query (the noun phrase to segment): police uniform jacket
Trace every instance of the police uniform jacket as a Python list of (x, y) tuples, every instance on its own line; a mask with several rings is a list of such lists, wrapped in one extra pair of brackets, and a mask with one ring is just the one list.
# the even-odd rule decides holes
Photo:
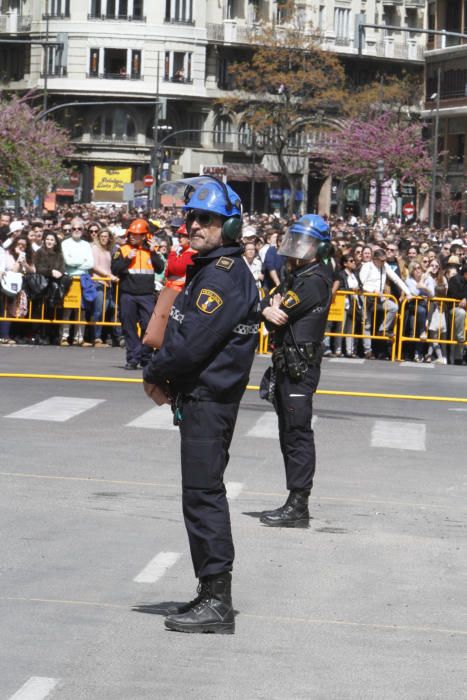
[(197, 255), (187, 270), (187, 285), (178, 296), (172, 308), (164, 339), (163, 347), (154, 353), (143, 374), (145, 381), (155, 384), (170, 382), (172, 393), (200, 399), (233, 404), (241, 399), (247, 384), (257, 342), (259, 314), (259, 297), (253, 276), (243, 261), (240, 247), (231, 245), (218, 248), (203, 256)]
[[(294, 339), (297, 344), (313, 343), (320, 344), (324, 336), (328, 314), (331, 302), (332, 280), (328, 270), (323, 263), (313, 262), (296, 269), (288, 274), (279, 287), (271, 291), (271, 296), (279, 292), (283, 297), (280, 308), (287, 314), (289, 321), (285, 326), (277, 326), (273, 324), (267, 324), (270, 330), (274, 330), (276, 346), (294, 345)], [(262, 302), (262, 307), (269, 305), (270, 296)]]
[[(162, 272), (164, 268), (164, 262), (161, 256), (156, 252), (152, 252), (146, 247), (137, 248), (128, 244), (124, 245), (114, 254), (111, 265), (111, 269), (112, 273), (120, 278), (120, 293), (126, 293), (134, 295), (145, 295), (154, 294), (155, 282), (155, 272)], [(136, 256), (131, 259), (127, 256), (131, 250), (136, 250)]]

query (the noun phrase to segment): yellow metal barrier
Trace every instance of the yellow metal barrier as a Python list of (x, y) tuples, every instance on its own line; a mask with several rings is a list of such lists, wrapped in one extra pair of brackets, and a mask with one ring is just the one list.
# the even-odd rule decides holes
[[(459, 341), (456, 335), (456, 310), (462, 308), (458, 305), (462, 302), (456, 299), (441, 297), (412, 297), (411, 300), (404, 299), (401, 306), (400, 315), (400, 329), (397, 346), (397, 360), (403, 360), (403, 344), (409, 342), (432, 344), (447, 345), (466, 345), (467, 316), (464, 312), (458, 321), (463, 322), (463, 340)], [(425, 318), (423, 328), (419, 328), (419, 320)], [(410, 324), (410, 318), (418, 319)], [(409, 328), (409, 335), (404, 333)], [(410, 332), (410, 325), (412, 325), (412, 332)]]
[[(103, 283), (108, 282), (112, 284), (114, 292), (113, 299), (114, 307), (111, 320), (105, 320), (109, 286), (103, 285), (102, 316), (100, 320), (94, 321), (87, 320), (83, 315), (82, 301), (80, 277), (73, 277), (71, 286), (62, 303), (52, 306), (45, 298), (37, 300), (28, 300), (28, 313), (22, 317), (2, 315), (0, 310), (0, 321), (8, 321), (18, 323), (52, 324), (94, 326), (119, 326), (118, 313), (119, 282), (112, 283), (110, 277), (92, 276), (93, 281)], [(77, 318), (68, 320), (60, 318), (64, 309), (74, 310)]]
[[(354, 338), (370, 341), (379, 340), (391, 343), (391, 360), (395, 361), (397, 345), (395, 341), (399, 322), (399, 304), (397, 298), (388, 294), (364, 293), (349, 291), (339, 291), (331, 307), (327, 321), (334, 324), (334, 331), (327, 330), (325, 335), (329, 337)], [(259, 330), (258, 353), (266, 355), (269, 351), (269, 343), (270, 337), (264, 324), (261, 324)]]

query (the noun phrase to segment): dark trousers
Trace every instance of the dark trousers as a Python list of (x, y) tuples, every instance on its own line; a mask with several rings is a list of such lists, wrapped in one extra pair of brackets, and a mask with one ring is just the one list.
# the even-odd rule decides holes
[(234, 548), (232, 539), (229, 510), (223, 478), (224, 472), (229, 460), (229, 449), (236, 421), (239, 404), (221, 404), (216, 402), (188, 400), (182, 402), (181, 443), (182, 492), (183, 511), (195, 574), (199, 578), (231, 571), (234, 558)]
[(138, 334), (137, 324), (139, 323), (141, 328), (141, 337), (143, 336), (149, 322), (154, 306), (154, 297), (151, 295), (134, 295), (122, 293), (120, 299), (120, 313), (122, 330), (125, 340), (127, 362), (136, 364), (149, 358), (152, 352), (152, 349), (142, 344), (140, 336)]
[(290, 379), (288, 375), (281, 371), (277, 372), (275, 396), (275, 408), (278, 416), (280, 445), (285, 465), (287, 490), (310, 490), (313, 486), (316, 458), (314, 435), (312, 427), (312, 406), (313, 394), (317, 388), (320, 376), (320, 367), (309, 367), (304, 378), (297, 381)]

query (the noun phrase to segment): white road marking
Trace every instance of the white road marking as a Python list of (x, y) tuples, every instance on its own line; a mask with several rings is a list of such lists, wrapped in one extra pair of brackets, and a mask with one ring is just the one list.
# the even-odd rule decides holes
[(425, 424), (414, 424), (402, 422), (390, 421), (375, 421), (371, 434), (371, 446), (405, 450), (422, 451), (426, 451), (426, 428)]
[(56, 422), (65, 422), (78, 415), (87, 411), (104, 402), (104, 399), (94, 399), (71, 397), (55, 396), (5, 416), (7, 418)]
[[(260, 416), (252, 427), (246, 434), (248, 437), (252, 437), (264, 439), (278, 439), (278, 422), (276, 414), (273, 412), (265, 412)], [(313, 416), (312, 421), (312, 427), (314, 428), (317, 422), (318, 418), (317, 416)]]
[(31, 677), (14, 695), (9, 698), (9, 700), (43, 700), (48, 697), (51, 692), (58, 683), (58, 679), (43, 677)]
[(175, 565), (175, 564), (181, 556), (181, 553), (171, 552), (161, 552), (153, 558), (147, 565), (133, 580), (137, 583), (154, 583), (164, 575), (168, 569)]
[(240, 494), (244, 487), (244, 484), (240, 482), (227, 482), (226, 484), (227, 498), (230, 500), (235, 500)]
[(276, 414), (273, 412), (264, 412), (256, 421), (247, 433), (247, 437), (266, 438), (271, 438), (276, 439), (278, 436), (278, 423)]
[(406, 367), (415, 368), (413, 367), (428, 369), (428, 368), (432, 369), (436, 366), (432, 363), (419, 363), (411, 361), (403, 361), (399, 363), (400, 368), (401, 367)]
[(127, 424), (127, 427), (132, 427), (150, 429), (178, 431), (177, 427), (173, 425), (173, 415), (169, 405), (163, 405), (161, 406), (156, 406)]
[(329, 359), (330, 364), (331, 363), (336, 363), (343, 364), (347, 363), (349, 364), (356, 365), (365, 363), (366, 360), (363, 358), (351, 358), (343, 357), (341, 358), (333, 358)]
[(454, 412), (467, 412), (467, 408), (450, 408), (447, 410)]

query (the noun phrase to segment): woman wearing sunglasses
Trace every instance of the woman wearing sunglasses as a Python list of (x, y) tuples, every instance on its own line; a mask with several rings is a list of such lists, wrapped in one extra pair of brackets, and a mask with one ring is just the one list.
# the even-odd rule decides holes
[[(428, 321), (428, 337), (431, 339), (439, 339), (444, 340), (446, 337), (446, 329), (447, 329), (445, 312), (440, 302), (430, 302)], [(434, 282), (434, 297), (446, 298), (448, 283), (438, 259), (431, 261), (428, 271)], [(425, 362), (432, 362), (433, 354), (436, 356), (434, 362), (440, 364), (447, 364), (446, 353), (446, 345), (435, 342), (429, 344)]]

